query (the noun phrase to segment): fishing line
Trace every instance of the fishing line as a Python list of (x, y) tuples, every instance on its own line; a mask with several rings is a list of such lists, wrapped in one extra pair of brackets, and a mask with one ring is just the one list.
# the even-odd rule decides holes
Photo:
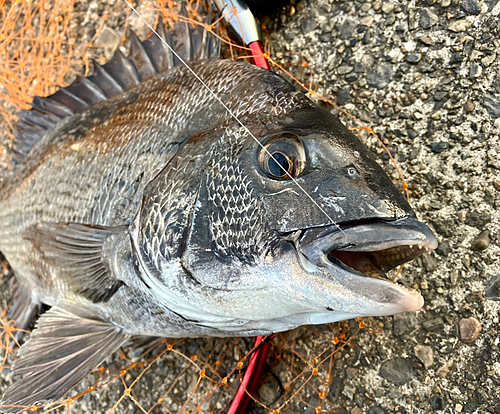
[(312, 197), (297, 181), (294, 177), (292, 177), (284, 167), (280, 165), (278, 161), (238, 118), (231, 110), (217, 95), (194, 71), (181, 57), (156, 31), (134, 7), (128, 0), (123, 0), (131, 9), (144, 23), (162, 42), (180, 61), (202, 85), (222, 106), (227, 111), (231, 117), (235, 119), (240, 126), (244, 129), (246, 133), (254, 139), (257, 143), (276, 163), (286, 174), (291, 180), (312, 202), (343, 234), (342, 230), (328, 214)]

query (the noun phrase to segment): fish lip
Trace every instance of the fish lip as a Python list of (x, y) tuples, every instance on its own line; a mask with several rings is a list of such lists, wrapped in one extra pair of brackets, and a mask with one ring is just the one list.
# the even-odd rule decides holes
[[(361, 292), (382, 305), (388, 305), (391, 310), (383, 314), (391, 314), (406, 311), (417, 311), (423, 306), (423, 298), (416, 290), (407, 288), (396, 283), (386, 277), (385, 273), (398, 265), (402, 264), (436, 248), (438, 243), (432, 231), (424, 224), (411, 217), (407, 217), (396, 220), (376, 220), (346, 223), (319, 228), (305, 230), (296, 244), (297, 249), (304, 258), (313, 265), (327, 269), (329, 274), (352, 292)], [(345, 257), (350, 257), (354, 261), (359, 259), (369, 265), (374, 265), (379, 274), (367, 274), (362, 272), (360, 266), (346, 263)], [(385, 254), (399, 249), (406, 253), (397, 260), (382, 260)]]
[[(356, 244), (352, 244), (348, 246), (340, 246), (334, 247), (334, 250), (359, 252), (364, 251), (379, 251), (403, 245), (412, 245), (430, 252), (438, 247), (438, 241), (429, 227), (413, 218), (405, 218), (392, 221), (384, 220), (371, 224), (340, 228), (345, 234), (350, 235), (354, 232), (360, 236), (361, 232), (366, 239)], [(381, 240), (385, 235), (386, 239)]]
[(334, 252), (350, 252), (367, 253), (379, 252), (404, 246), (416, 250), (415, 254), (408, 254), (407, 259), (403, 263), (413, 259), (426, 252), (434, 250), (438, 246), (438, 241), (429, 227), (415, 219), (410, 217), (394, 220), (378, 220), (342, 223), (318, 228), (311, 228), (304, 231), (298, 243), (298, 248), (311, 262), (316, 264), (323, 261), (324, 256)]
[(314, 257), (314, 250), (318, 249), (324, 254), (333, 251), (349, 251), (353, 252), (380, 251), (403, 245), (413, 245), (429, 251), (435, 249), (439, 243), (429, 227), (410, 216), (396, 220), (378, 220), (341, 223), (323, 227), (311, 228), (304, 231), (300, 240), (300, 248), (303, 253)]

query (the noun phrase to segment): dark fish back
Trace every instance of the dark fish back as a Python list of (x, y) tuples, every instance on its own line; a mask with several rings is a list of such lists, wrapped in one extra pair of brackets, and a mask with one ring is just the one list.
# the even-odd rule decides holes
[[(43, 261), (32, 248), (23, 235), (28, 228), (40, 222), (73, 222), (101, 226), (115, 226), (128, 225), (134, 217), (140, 204), (145, 186), (164, 168), (189, 139), (196, 140), (215, 130), (221, 130), (231, 117), (214, 96), (221, 97), (237, 116), (253, 113), (259, 115), (286, 113), (292, 104), (283, 98), (285, 93), (293, 93), (294, 87), (273, 73), (245, 63), (212, 58), (219, 52), (219, 42), (212, 36), (198, 31), (179, 21), (174, 34), (167, 34), (161, 24), (157, 31), (160, 37), (154, 35), (141, 42), (132, 34), (130, 55), (126, 57), (119, 52), (104, 66), (96, 65), (93, 76), (78, 79), (70, 86), (47, 98), (35, 98), (32, 109), (23, 113), (16, 131), (15, 152), (12, 171), (0, 183), (0, 249), (15, 267), (16, 272), (26, 280), (39, 280), (45, 272), (36, 270), (43, 266)], [(173, 59), (171, 51), (164, 43), (174, 44), (183, 60), (195, 59), (188, 64), (204, 81), (209, 89), (203, 87), (188, 68)], [(40, 279), (39, 285), (50, 290), (52, 282)]]
[[(102, 66), (93, 60), (93, 75), (86, 77), (79, 76), (68, 86), (60, 89), (49, 97), (34, 97), (31, 109), (22, 111), (20, 118), (14, 129), (14, 139), (12, 147), (12, 166), (14, 170), (25, 163), (31, 156), (39, 156), (41, 149), (51, 143), (49, 138), (54, 130), (65, 120), (90, 108), (97, 103), (105, 101), (118, 95), (162, 72), (166, 72), (175, 67), (183, 65), (180, 59), (176, 57), (168, 45), (186, 62), (190, 62), (218, 57), (220, 53), (220, 41), (198, 25), (195, 29), (187, 22), (177, 22), (174, 31), (167, 33), (161, 20), (155, 32), (145, 40), (141, 42), (135, 33), (131, 31), (129, 36), (130, 44), (129, 56), (125, 56), (118, 48), (111, 60)], [(205, 23), (210, 23), (210, 12)]]

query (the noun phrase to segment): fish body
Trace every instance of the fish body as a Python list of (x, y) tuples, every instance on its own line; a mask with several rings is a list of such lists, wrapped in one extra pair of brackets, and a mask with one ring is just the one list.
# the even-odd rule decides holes
[(386, 315), (419, 309), (423, 302), (419, 294), (371, 274), (384, 272), (437, 245), (431, 230), (416, 220), (414, 212), (364, 146), (331, 113), (317, 106), (281, 76), (245, 63), (216, 59), (194, 59), (198, 50), (191, 50), (189, 67), (167, 63), (167, 52), (157, 55), (160, 45), (137, 41), (128, 60), (121, 55), (90, 78), (79, 81), (54, 99), (36, 100), (34, 109), (25, 113), (18, 128), (19, 142), (16, 163), (10, 174), (6, 174), (0, 188), (0, 249), (14, 270), (17, 283), (12, 314), (20, 326), (26, 326), (40, 303), (52, 308), (40, 317), (29, 341), (21, 347), (13, 372), (21, 378), (4, 396), (1, 409), (9, 413), (36, 402), (58, 398), (133, 335), (173, 337), (264, 335), (306, 324), (316, 324), (369, 315)]

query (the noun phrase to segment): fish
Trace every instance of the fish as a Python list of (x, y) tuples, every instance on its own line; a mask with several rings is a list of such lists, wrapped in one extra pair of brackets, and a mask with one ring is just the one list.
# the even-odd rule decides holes
[(409, 203), (358, 138), (327, 110), (319, 106), (282, 76), (243, 62), (220, 59), (220, 42), (207, 32), (180, 21), (171, 33), (160, 23), (154, 34), (142, 41), (131, 31), (128, 57), (118, 50), (105, 66), (95, 63), (92, 76), (80, 77), (48, 98), (35, 97), (31, 109), (23, 111), (16, 126), (11, 169), (3, 173), (0, 183), (0, 249), (15, 273), (9, 317), (25, 330), (44, 306), (50, 308), (39, 316), (28, 340), (20, 348), (13, 369), (14, 383), (2, 396), (0, 411), (15, 414), (35, 404), (59, 399), (118, 348), (136, 337), (220, 337), (265, 335), (311, 324), (321, 324), (365, 316), (384, 316), (422, 308), (422, 295), (388, 279), (386, 272), (437, 247), (437, 240), (429, 227), (419, 221)]

